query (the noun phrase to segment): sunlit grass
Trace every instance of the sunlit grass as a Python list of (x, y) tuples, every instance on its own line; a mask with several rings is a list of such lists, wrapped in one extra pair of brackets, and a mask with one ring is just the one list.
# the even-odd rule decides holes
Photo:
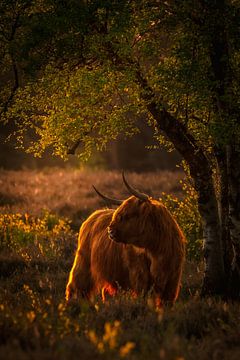
[(70, 227), (70, 221), (56, 216), (46, 211), (44, 211), (41, 217), (35, 217), (25, 213), (24, 215), (18, 214), (0, 214), (0, 251), (8, 251), (13, 252), (28, 261), (35, 259), (57, 257), (61, 257), (64, 251), (67, 246), (66, 242), (73, 234)]

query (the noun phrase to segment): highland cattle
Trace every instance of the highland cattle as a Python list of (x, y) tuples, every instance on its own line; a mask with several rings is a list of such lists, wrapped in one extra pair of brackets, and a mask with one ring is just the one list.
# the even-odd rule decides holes
[(110, 209), (96, 210), (82, 225), (79, 233), (78, 246), (66, 289), (66, 296), (67, 302), (73, 298), (84, 297), (88, 299), (102, 292), (104, 298), (104, 289), (112, 294), (116, 293), (118, 289), (131, 290), (136, 294), (146, 294), (151, 290), (157, 304), (174, 303), (179, 293), (185, 250), (185, 238), (174, 218), (162, 203), (149, 197), (130, 186), (123, 173), (123, 181), (132, 196), (123, 201), (108, 198), (95, 189), (99, 195), (105, 199), (118, 205), (116, 210)]

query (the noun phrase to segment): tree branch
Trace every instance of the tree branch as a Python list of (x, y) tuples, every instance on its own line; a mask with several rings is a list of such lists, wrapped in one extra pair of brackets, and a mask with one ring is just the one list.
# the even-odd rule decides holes
[(8, 108), (11, 103), (16, 92), (19, 86), (19, 78), (18, 71), (16, 63), (14, 59), (12, 59), (12, 67), (14, 82), (11, 92), (3, 107), (2, 112), (1, 110), (0, 115), (2, 115), (7, 112)]
[(196, 179), (198, 176), (207, 170), (208, 176), (211, 174), (211, 168), (209, 164), (208, 160), (202, 149), (198, 145), (194, 137), (188, 132), (186, 127), (175, 117), (165, 109), (165, 107), (161, 104), (156, 103), (154, 96), (155, 95), (153, 91), (148, 84), (146, 79), (141, 74), (140, 70), (137, 70), (136, 75), (137, 79), (145, 93), (141, 96), (147, 101), (147, 108), (155, 120), (159, 129), (164, 132), (166, 136), (173, 144), (176, 149), (183, 157), (189, 164), (190, 170), (192, 177)]
[(80, 138), (79, 140), (76, 141), (72, 146), (68, 148), (67, 153), (67, 155), (75, 155), (77, 149), (81, 142)]
[[(12, 52), (11, 55), (12, 63), (13, 81), (14, 83), (9, 96), (5, 103), (1, 112), (0, 111), (0, 115), (2, 115), (7, 112), (8, 108), (11, 103), (16, 92), (19, 86), (19, 78), (18, 71), (15, 59), (14, 58)], [(13, 41), (14, 37), (15, 37), (16, 31), (19, 26), (20, 12), (18, 12), (16, 16), (12, 25), (10, 34), (8, 38), (9, 43), (10, 42)]]
[[(69, 147), (66, 143), (66, 146), (68, 146), (67, 154), (68, 155), (75, 155), (77, 149), (81, 143), (82, 141), (82, 139), (79, 139), (77, 140), (70, 146)], [(85, 131), (82, 135), (84, 137), (89, 135), (93, 130), (94, 126), (93, 125), (89, 131)]]

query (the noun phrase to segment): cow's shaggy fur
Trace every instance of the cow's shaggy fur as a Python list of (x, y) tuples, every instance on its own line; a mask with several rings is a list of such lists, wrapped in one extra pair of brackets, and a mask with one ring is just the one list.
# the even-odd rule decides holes
[(146, 293), (151, 289), (161, 303), (169, 302), (173, 303), (178, 297), (184, 257), (184, 247), (185, 240), (181, 230), (167, 209), (159, 202), (150, 198), (146, 201), (139, 200), (134, 195), (126, 200), (116, 210), (108, 209), (95, 211), (82, 225), (80, 229), (78, 247), (66, 290), (66, 299), (69, 300), (75, 297), (90, 297), (101, 292), (103, 288), (111, 288), (113, 292), (119, 288), (126, 290), (131, 289), (135, 293)]

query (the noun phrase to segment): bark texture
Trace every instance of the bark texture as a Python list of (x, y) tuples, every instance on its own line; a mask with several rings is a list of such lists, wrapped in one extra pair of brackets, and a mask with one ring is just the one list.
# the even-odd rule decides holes
[(229, 186), (229, 219), (230, 237), (233, 250), (233, 254), (230, 272), (229, 283), (229, 293), (232, 298), (240, 298), (240, 151), (239, 147), (233, 145), (228, 147), (227, 151), (228, 157)]

